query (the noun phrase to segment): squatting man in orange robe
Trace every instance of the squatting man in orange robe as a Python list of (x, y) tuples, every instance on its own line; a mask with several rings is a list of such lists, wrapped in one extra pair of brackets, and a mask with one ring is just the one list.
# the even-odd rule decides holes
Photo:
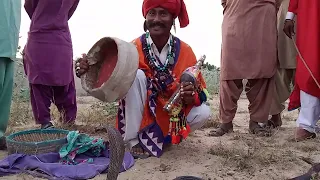
[[(185, 4), (183, 0), (144, 0), (142, 7), (143, 16), (145, 17), (144, 27), (146, 32), (144, 34), (133, 41), (139, 53), (139, 68), (134, 82), (132, 86), (124, 99), (120, 100), (117, 121), (117, 126), (125, 141), (128, 145), (134, 157), (139, 158), (146, 158), (150, 156), (154, 156), (158, 157), (162, 155), (164, 145), (169, 144), (172, 139), (168, 136), (170, 115), (162, 109), (178, 86), (179, 78), (185, 69), (195, 65), (197, 60), (195, 55), (190, 46), (170, 33), (171, 28), (175, 25), (174, 21), (178, 17), (181, 29), (185, 27), (189, 24), (189, 20)], [(196, 87), (191, 83), (182, 83), (181, 87), (184, 106), (183, 113), (180, 118), (186, 117), (189, 126), (192, 131), (203, 126), (210, 116), (210, 108), (203, 103), (207, 100), (206, 85), (200, 73), (199, 79), (200, 85)], [(80, 68), (77, 72), (78, 77), (83, 74), (89, 69), (86, 58), (81, 58), (77, 64)]]
[[(297, 14), (297, 29), (296, 40), (297, 46), (303, 58), (317, 81), (320, 82), (320, 0), (290, 0), (287, 14), (284, 26), (284, 31), (288, 37), (292, 38), (294, 34), (294, 23), (293, 19)], [(297, 121), (296, 140), (299, 141), (316, 137), (315, 128), (316, 130), (318, 120), (320, 119), (320, 89), (317, 85), (315, 80), (314, 80), (301, 59), (298, 54), (297, 58), (297, 62), (295, 84), (295, 88), (291, 95), (288, 110), (296, 109), (300, 107), (299, 115)]]

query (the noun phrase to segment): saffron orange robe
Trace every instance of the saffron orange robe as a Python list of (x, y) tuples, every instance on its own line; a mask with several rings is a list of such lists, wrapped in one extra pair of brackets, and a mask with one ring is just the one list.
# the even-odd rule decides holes
[[(145, 105), (143, 114), (143, 118), (140, 127), (140, 132), (138, 133), (138, 137), (142, 147), (149, 145), (154, 138), (156, 138), (161, 147), (157, 146), (153, 147), (159, 152), (158, 155), (159, 157), (162, 153), (162, 144), (165, 143), (168, 134), (170, 121), (169, 123), (170, 116), (163, 109), (166, 103), (176, 90), (178, 87), (181, 75), (187, 68), (195, 65), (197, 61), (196, 57), (190, 46), (182, 41), (175, 37), (174, 45), (176, 49), (175, 56), (175, 64), (172, 70), (172, 74), (174, 78), (175, 76), (175, 81), (167, 86), (167, 88), (163, 94), (159, 91), (155, 101), (155, 111), (156, 117), (153, 116), (152, 109), (150, 101), (151, 94), (152, 92), (148, 90), (147, 99)], [(143, 49), (143, 45), (142, 41), (144, 34), (143, 36), (134, 40), (133, 43), (135, 44), (139, 54), (139, 69), (143, 71), (148, 79), (154, 79), (154, 71), (149, 66), (148, 60), (145, 56)], [(206, 84), (200, 72), (198, 80), (201, 90), (206, 88)], [(189, 113), (193, 106), (191, 105), (185, 107), (185, 116)], [(121, 133), (121, 125), (119, 121), (119, 114), (118, 112), (117, 121), (117, 127)]]
[[(157, 116), (156, 122), (160, 126), (164, 136), (168, 135), (169, 125), (169, 117), (168, 113), (163, 110), (163, 108), (173, 93), (176, 91), (179, 80), (180, 82), (180, 77), (184, 71), (187, 68), (195, 65), (197, 61), (196, 57), (190, 46), (184, 42), (180, 41), (180, 51), (178, 59), (176, 64), (173, 70), (173, 75), (177, 78), (175, 82), (170, 86), (166, 93), (166, 97), (162, 98), (163, 97), (158, 97), (156, 112)], [(143, 70), (148, 78), (153, 78), (153, 70), (149, 67), (148, 62), (143, 52), (141, 43), (140, 38), (135, 40), (135, 43), (139, 53), (139, 69)], [(142, 122), (140, 129), (143, 129), (154, 122), (154, 120), (151, 116), (149, 109), (149, 105), (147, 102), (144, 110), (144, 114)], [(205, 82), (201, 74), (200, 73), (199, 80), (203, 88), (207, 88)], [(187, 115), (193, 106), (188, 106), (186, 112)]]

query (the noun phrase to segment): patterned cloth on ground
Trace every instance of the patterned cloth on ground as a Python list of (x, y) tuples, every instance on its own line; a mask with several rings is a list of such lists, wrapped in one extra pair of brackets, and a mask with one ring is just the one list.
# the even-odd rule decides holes
[(98, 157), (102, 155), (103, 150), (105, 150), (106, 146), (104, 142), (101, 138), (95, 138), (91, 137), (88, 135), (79, 133), (78, 131), (70, 131), (67, 136), (67, 141), (69, 142), (62, 147), (61, 148), (59, 152), (61, 158), (60, 162), (64, 164), (75, 165), (80, 163), (87, 162), (91, 163), (93, 162), (93, 158), (91, 158), (79, 161), (76, 161), (75, 158), (77, 155), (85, 153), (88, 154), (93, 157)]

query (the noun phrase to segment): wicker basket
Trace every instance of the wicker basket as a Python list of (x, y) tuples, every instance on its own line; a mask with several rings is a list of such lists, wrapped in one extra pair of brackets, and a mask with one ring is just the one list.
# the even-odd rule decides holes
[(54, 152), (58, 152), (63, 145), (67, 143), (67, 134), (70, 132), (66, 130), (56, 129), (33, 129), (35, 130), (30, 130), (22, 131), (9, 135), (6, 139), (8, 154), (12, 154), (17, 153), (21, 154), (34, 155), (38, 154)]

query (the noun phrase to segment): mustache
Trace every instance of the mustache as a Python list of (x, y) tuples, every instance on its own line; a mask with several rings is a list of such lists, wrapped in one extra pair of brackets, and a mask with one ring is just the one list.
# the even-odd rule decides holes
[(152, 27), (158, 26), (162, 28), (166, 28), (166, 25), (160, 22), (147, 22), (147, 24), (149, 28), (154, 28)]

